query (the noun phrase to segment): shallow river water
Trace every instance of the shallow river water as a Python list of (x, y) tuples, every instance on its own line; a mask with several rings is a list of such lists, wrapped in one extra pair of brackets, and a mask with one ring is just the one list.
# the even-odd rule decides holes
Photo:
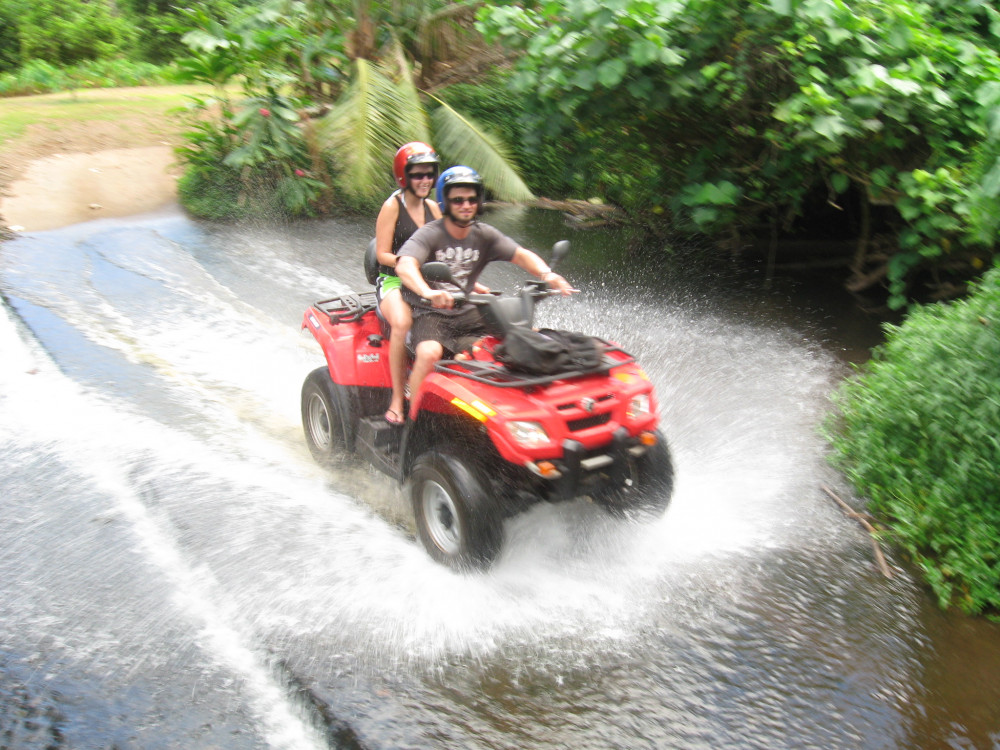
[[(317, 344), (299, 330), (302, 312), (312, 301), (364, 286), (360, 254), (369, 237), (369, 222), (327, 221), (280, 227), (219, 227), (192, 222), (174, 211), (23, 236), (0, 249), (0, 748), (1000, 748), (1000, 629), (985, 622), (940, 613), (911, 573), (890, 554), (891, 580), (879, 574), (868, 537), (821, 488), (857, 502), (826, 462), (819, 431), (830, 391), (878, 337), (877, 327), (836, 296), (819, 301), (820, 285), (763, 284), (718, 271), (706, 276), (682, 252), (671, 262), (642, 263), (624, 253), (625, 237), (570, 232), (556, 215), (507, 210), (490, 219), (534, 249), (568, 236), (577, 248), (563, 271), (583, 293), (539, 307), (539, 323), (613, 338), (638, 357), (655, 384), (677, 472), (676, 496), (664, 519), (643, 526), (617, 522), (584, 501), (536, 508), (508, 522), (506, 548), (488, 574), (458, 575), (433, 563), (413, 539), (406, 505), (395, 483), (353, 463), (331, 474), (313, 464), (301, 435), (298, 394), (304, 376), (323, 361)], [(519, 271), (495, 268), (485, 278), (495, 288), (513, 287)]]

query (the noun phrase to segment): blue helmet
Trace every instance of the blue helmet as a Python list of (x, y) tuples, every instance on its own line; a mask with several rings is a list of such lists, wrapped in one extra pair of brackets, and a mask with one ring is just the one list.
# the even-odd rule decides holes
[(466, 166), (458, 165), (443, 171), (436, 182), (436, 196), (442, 214), (447, 215), (446, 200), (451, 187), (460, 186), (471, 187), (475, 189), (478, 204), (477, 209), (477, 215), (482, 209), (485, 191), (481, 176), (473, 169)]

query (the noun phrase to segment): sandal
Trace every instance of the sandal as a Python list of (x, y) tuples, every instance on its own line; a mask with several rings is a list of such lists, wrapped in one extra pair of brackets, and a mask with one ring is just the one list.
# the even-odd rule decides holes
[(385, 421), (392, 425), (401, 425), (405, 423), (405, 419), (398, 411), (391, 409), (385, 413)]

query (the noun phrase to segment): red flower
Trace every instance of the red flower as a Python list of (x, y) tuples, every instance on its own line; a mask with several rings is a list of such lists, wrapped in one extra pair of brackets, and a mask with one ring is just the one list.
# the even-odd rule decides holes
[(304, 171), (300, 169), (296, 169), (295, 171), (295, 175), (301, 177), (305, 176), (305, 172)]
[(259, 113), (263, 116), (268, 118), (271, 114), (270, 110), (266, 108), (260, 108)]

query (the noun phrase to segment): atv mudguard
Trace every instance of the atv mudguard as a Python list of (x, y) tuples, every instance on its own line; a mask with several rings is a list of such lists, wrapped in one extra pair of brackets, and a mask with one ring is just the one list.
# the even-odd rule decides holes
[(333, 382), (345, 386), (376, 387), (390, 387), (391, 382), (388, 339), (384, 336), (381, 324), (375, 312), (375, 297), (373, 292), (347, 295), (316, 303), (305, 312), (302, 327), (310, 331), (323, 350)]

